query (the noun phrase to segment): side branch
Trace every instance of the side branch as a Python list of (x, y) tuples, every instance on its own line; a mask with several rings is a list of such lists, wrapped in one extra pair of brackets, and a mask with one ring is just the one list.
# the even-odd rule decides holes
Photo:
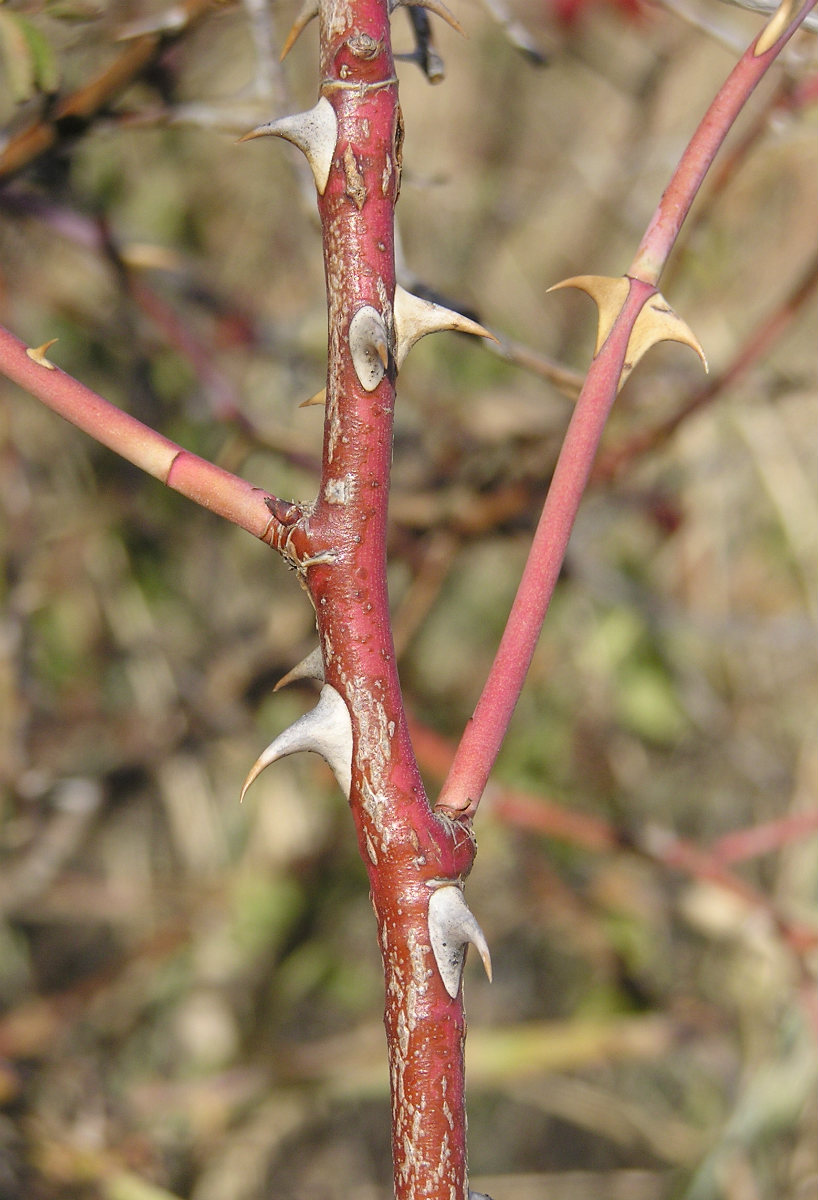
[(474, 815), (516, 706), (561, 567), (570, 535), (607, 417), (613, 404), (625, 360), (630, 336), (638, 315), (655, 290), (638, 281), (631, 281), (627, 299), (603, 347), (593, 362), (569, 425), (525, 568), (498, 651), (477, 706), (459, 744), (436, 807), (439, 811)]
[(29, 355), (25, 344), (0, 325), (0, 372), (65, 419), (104, 445), (171, 488), (262, 540), (270, 541), (275, 519), (265, 502), (269, 493), (197, 456), (140, 422), (52, 364)]
[[(624, 378), (650, 343), (667, 338), (686, 342), (704, 356), (694, 337), (679, 323), (656, 289), (656, 284), (703, 179), (725, 137), (752, 91), (818, 0), (808, 0), (775, 41), (771, 41), (793, 0), (783, 0), (782, 6), (737, 64), (699, 125), (662, 199), (625, 277), (615, 281), (586, 275), (565, 282), (592, 293), (600, 309), (600, 327), (595, 355), (563, 444), (533, 543), (501, 643), (474, 714), (467, 725), (435, 808), (438, 812), (474, 816), (517, 703), (563, 561), (581, 497), (588, 482), (605, 423)], [(654, 311), (643, 323), (642, 336), (637, 338), (637, 323), (652, 302)], [(665, 321), (664, 333), (657, 327)]]

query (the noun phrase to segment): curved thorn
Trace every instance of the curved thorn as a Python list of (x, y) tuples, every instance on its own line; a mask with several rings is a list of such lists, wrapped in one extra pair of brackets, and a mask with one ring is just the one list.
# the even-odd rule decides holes
[(411, 7), (421, 7), (438, 16), (457, 32), (466, 37), (465, 31), (451, 12), (441, 0), (396, 0), (395, 4), (390, 6), (392, 11), (398, 6)]
[(26, 348), (26, 355), (37, 364), (47, 369), (52, 371), (56, 369), (55, 365), (48, 360), (46, 356), (48, 351), (59, 339), (53, 337), (38, 347), (30, 347)]
[(288, 33), (280, 54), (280, 61), (284, 60), (302, 32), (311, 21), (318, 16), (318, 6), (315, 0), (305, 0), (294, 21)]
[(242, 786), (240, 797), (242, 801), (249, 787), (266, 767), (279, 759), (300, 751), (310, 751), (323, 757), (333, 771), (346, 796), (350, 795), (353, 740), (351, 719), (345, 702), (334, 688), (326, 684), (322, 688), (318, 704), (281, 733), (262, 753), (252, 767)]
[(583, 275), (562, 280), (548, 288), (548, 292), (570, 287), (576, 288), (591, 296), (597, 305), (598, 313), (598, 325), (594, 357), (596, 357), (607, 338), (627, 298), (631, 283), (625, 276), (615, 277)]
[(414, 295), (398, 285), (395, 290), (394, 305), (394, 315), (396, 339), (396, 364), (399, 370), (412, 347), (425, 335), (439, 331), (452, 330), (487, 338), (497, 342), (497, 338), (481, 325), (457, 312)]
[(689, 346), (696, 352), (703, 365), (705, 372), (710, 372), (703, 348), (685, 321), (676, 314), (660, 292), (656, 292), (646, 302), (639, 313), (629, 339), (627, 351), (627, 358), (632, 368), (651, 347), (661, 341), (675, 341)]
[(483, 932), (465, 901), (461, 887), (455, 884), (444, 884), (435, 888), (430, 899), (428, 913), (428, 924), (430, 940), (436, 963), (447, 993), (454, 999), (458, 994), (467, 947), (469, 943), (473, 944), (480, 955), (488, 980), (492, 980), (492, 969), (489, 949)]
[[(674, 311), (660, 292), (655, 291), (643, 305), (634, 322), (627, 345), (625, 361), (619, 383), (620, 387), (647, 350), (660, 341), (672, 340), (688, 345), (697, 353), (707, 372), (709, 367), (703, 349), (689, 327)], [(584, 291), (597, 303), (598, 315), (597, 337), (593, 357), (598, 354), (608, 337), (628, 297), (631, 281), (628, 276), (612, 277), (586, 275), (569, 278), (549, 288), (548, 292), (571, 286)]]
[(317, 647), (288, 672), (275, 684), (273, 691), (275, 692), (293, 682), (304, 679), (314, 679), (323, 683), (325, 678), (323, 657), (319, 646)]
[(311, 406), (324, 405), (326, 402), (326, 386), (320, 390), (320, 391), (303, 401), (297, 406), (300, 408), (305, 408)]
[(312, 109), (259, 126), (239, 138), (239, 143), (265, 136), (278, 136), (297, 146), (305, 155), (312, 171), (318, 193), (323, 196), (326, 187), (337, 140), (337, 117), (330, 102), (323, 95)]
[(362, 387), (369, 392), (373, 391), (385, 376), (388, 360), (388, 345), (386, 328), (381, 314), (372, 306), (365, 305), (354, 313), (349, 326), (349, 346), (354, 368)]

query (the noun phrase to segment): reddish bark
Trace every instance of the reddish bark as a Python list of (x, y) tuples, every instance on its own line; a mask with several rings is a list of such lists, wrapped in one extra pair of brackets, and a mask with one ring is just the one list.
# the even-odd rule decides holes
[[(337, 116), (337, 140), (326, 187), (317, 200), (322, 224), (329, 316), (329, 346), (322, 479), (314, 505), (275, 507), (274, 542), (298, 568), (315, 608), (326, 679), (346, 701), (352, 718), (353, 752), (350, 804), (363, 859), (367, 867), (385, 971), (385, 1015), (392, 1091), (395, 1188), (397, 1200), (460, 1200), (467, 1196), (463, 1056), (465, 1029), (462, 995), (449, 996), (436, 966), (428, 931), (428, 908), (435, 880), (460, 881), (469, 871), (475, 853), (468, 820), (435, 815), (426, 796), (410, 742), (395, 663), (386, 584), (386, 525), (395, 395), (394, 268), (393, 220), (400, 179), (401, 123), (386, 0), (362, 0), (354, 7), (328, 0), (321, 4), (321, 91)], [(390, 348), (382, 380), (369, 391), (359, 379), (350, 347), (350, 322), (367, 305), (382, 319)]]

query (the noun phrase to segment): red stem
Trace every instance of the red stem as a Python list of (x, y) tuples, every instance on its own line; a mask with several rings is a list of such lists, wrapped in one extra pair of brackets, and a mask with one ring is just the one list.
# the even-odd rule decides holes
[[(336, 114), (337, 136), (327, 183), (317, 202), (322, 225), (328, 303), (329, 345), (322, 477), (316, 502), (279, 511), (282, 522), (273, 539), (297, 563), (315, 608), (326, 680), (345, 700), (352, 721), (353, 745), (350, 805), (369, 879), (385, 969), (385, 1015), (392, 1096), (394, 1181), (396, 1200), (467, 1200), (464, 1063), (465, 1023), (461, 990), (451, 998), (436, 967), (429, 936), (429, 903), (435, 880), (458, 884), (470, 869), (475, 853), (468, 820), (446, 820), (432, 814), (411, 746), (395, 662), (386, 581), (386, 534), (395, 396), (394, 268), (394, 209), (399, 185), (402, 130), (392, 55), (387, 0), (323, 0), (320, 9), (321, 93)], [(369, 390), (356, 369), (352, 322), (363, 310), (382, 323), (389, 347), (384, 377)]]

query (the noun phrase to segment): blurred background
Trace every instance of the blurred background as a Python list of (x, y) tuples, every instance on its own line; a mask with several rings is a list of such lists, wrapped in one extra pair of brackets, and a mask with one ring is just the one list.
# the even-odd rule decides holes
[[(712, 375), (681, 345), (652, 350), (621, 394), (511, 732), (478, 818), (479, 855), (467, 892), (493, 950), (494, 985), (470, 962), (466, 971), (472, 1185), (500, 1200), (803, 1200), (816, 1197), (816, 758), (815, 231), (816, 225), (815, 38), (804, 32), (755, 92), (667, 270), (662, 290), (703, 342)], [(315, 699), (307, 685), (271, 688), (314, 645), (310, 607), (295, 578), (263, 545), (160, 487), (3, 381), (0, 385), (0, 1200), (385, 1200), (391, 1194), (381, 972), (366, 882), (345, 803), (320, 760), (304, 756), (271, 767), (239, 807), (239, 785), (261, 749)], [(399, 10), (392, 19), (407, 133), (399, 220), (402, 282), (475, 314), (501, 338), (500, 353), (451, 334), (422, 341), (401, 372), (396, 426), (390, 584), (401, 673), (422, 768), (433, 796), (490, 665), (596, 330), (589, 298), (546, 288), (570, 274), (624, 272), (689, 135), (761, 20), (737, 8), (696, 0), (647, 5), (509, 0), (509, 12), (456, 0), (465, 39), (434, 19), (431, 46)], [(311, 24), (281, 67), (277, 53), (298, 10), (293, 3), (10, 0), (0, 13), (0, 320), (33, 346), (58, 336), (53, 361), (170, 438), (284, 497), (309, 498), (316, 488), (323, 411), (298, 406), (324, 384), (327, 320), (314, 194), (296, 150), (274, 140), (235, 144), (256, 123), (315, 103), (317, 35)]]

